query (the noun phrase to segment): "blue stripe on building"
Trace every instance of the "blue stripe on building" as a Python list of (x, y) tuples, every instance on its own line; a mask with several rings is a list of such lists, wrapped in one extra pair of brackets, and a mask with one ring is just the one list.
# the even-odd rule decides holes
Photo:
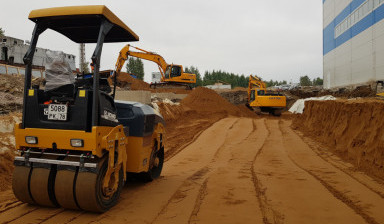
[(362, 32), (375, 24), (384, 18), (384, 4), (380, 6), (373, 11), (364, 18), (354, 25), (349, 29), (335, 39), (335, 27), (352, 13), (356, 9), (363, 3), (366, 1), (364, 0), (354, 0), (329, 24), (323, 31), (323, 55), (325, 55), (339, 46), (343, 44)]

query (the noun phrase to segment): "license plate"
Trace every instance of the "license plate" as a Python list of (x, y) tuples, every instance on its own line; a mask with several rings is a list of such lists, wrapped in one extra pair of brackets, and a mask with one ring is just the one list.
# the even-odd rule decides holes
[(56, 104), (49, 104), (48, 109), (47, 117), (48, 115), (48, 120), (55, 120), (66, 121), (67, 119), (67, 107), (66, 105)]

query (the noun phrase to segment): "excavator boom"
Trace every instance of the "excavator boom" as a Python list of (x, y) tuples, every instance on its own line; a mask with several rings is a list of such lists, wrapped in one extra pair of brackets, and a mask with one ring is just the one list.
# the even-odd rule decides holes
[[(184, 73), (181, 65), (168, 64), (162, 56), (153, 52), (150, 52), (133, 46), (129, 45), (124, 46), (120, 52), (115, 67), (114, 75), (119, 74), (125, 62), (128, 58), (130, 56), (154, 62), (158, 65), (161, 76), (162, 85), (170, 83), (179, 84), (183, 85), (196, 83), (196, 74)], [(134, 48), (139, 51), (132, 51), (131, 48)]]

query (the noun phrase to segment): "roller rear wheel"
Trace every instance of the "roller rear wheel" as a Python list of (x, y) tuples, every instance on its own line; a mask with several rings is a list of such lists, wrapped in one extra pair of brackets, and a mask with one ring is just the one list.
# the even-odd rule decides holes
[(141, 179), (145, 182), (149, 182), (159, 177), (162, 171), (164, 160), (164, 148), (162, 148), (157, 151), (152, 153), (149, 166), (149, 170), (147, 172), (141, 173)]
[(120, 169), (119, 176), (118, 187), (116, 191), (111, 195), (106, 195), (103, 191), (103, 183), (106, 173), (108, 166), (108, 160), (106, 159), (100, 162), (103, 163), (96, 173), (87, 172), (83, 172), (79, 171), (77, 177), (75, 191), (77, 202), (80, 208), (84, 210), (95, 212), (104, 212), (108, 210), (115, 205), (118, 201), (122, 189), (124, 184), (123, 175), (123, 168)]

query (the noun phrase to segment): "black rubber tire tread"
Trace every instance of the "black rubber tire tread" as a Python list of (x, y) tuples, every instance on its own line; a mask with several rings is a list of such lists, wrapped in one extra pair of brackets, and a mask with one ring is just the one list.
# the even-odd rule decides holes
[(18, 200), (22, 201), (22, 202), (31, 204), (35, 204), (35, 203), (30, 193), (29, 187), (29, 183), (30, 173), (32, 168), (31, 167), (21, 166), (15, 166), (13, 173), (12, 182), (12, 187), (14, 194)]
[(274, 109), (272, 113), (274, 116), (281, 116), (282, 112), (282, 110), (280, 109)]
[(154, 167), (146, 172), (142, 173), (140, 173), (140, 179), (145, 182), (149, 182), (152, 181), (157, 178), (160, 177), (162, 171), (164, 160), (164, 148), (162, 148), (157, 152), (157, 156), (159, 159), (159, 165), (158, 167)]
[(44, 206), (53, 207), (57, 207), (57, 203), (54, 194), (54, 188), (55, 174), (53, 170), (44, 168), (36, 168), (36, 167), (32, 169), (32, 172), (30, 180), (30, 190), (32, 197), (36, 203), (36, 204)]
[(119, 185), (117, 190), (111, 198), (107, 200), (103, 200), (102, 191), (101, 189), (103, 176), (107, 169), (108, 161), (109, 160), (105, 159), (97, 173), (83, 172), (79, 171), (77, 176), (76, 185), (75, 189), (77, 202), (81, 209), (88, 211), (101, 213), (107, 211), (117, 203), (124, 183), (123, 176), (123, 169), (120, 169), (119, 181)]
[(76, 171), (74, 170), (58, 170), (56, 175), (55, 188), (55, 193), (56, 199), (59, 205), (64, 208), (71, 209), (80, 209), (77, 205), (76, 200), (74, 193), (74, 188), (76, 175)]

